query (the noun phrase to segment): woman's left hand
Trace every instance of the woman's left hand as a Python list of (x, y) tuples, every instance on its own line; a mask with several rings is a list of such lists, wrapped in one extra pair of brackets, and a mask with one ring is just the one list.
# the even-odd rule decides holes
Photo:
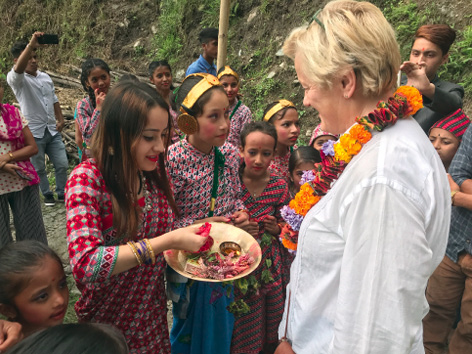
[(455, 192), (454, 191), (458, 192), (460, 191), (460, 187), (459, 186), (453, 179), (450, 174), (447, 174), (451, 191), (451, 192)]
[(1, 154), (0, 157), (0, 168), (11, 160), (11, 157), (7, 154)]

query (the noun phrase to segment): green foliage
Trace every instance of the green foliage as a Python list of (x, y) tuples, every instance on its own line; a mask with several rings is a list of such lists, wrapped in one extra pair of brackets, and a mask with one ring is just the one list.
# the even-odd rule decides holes
[(166, 0), (161, 1), (161, 13), (158, 20), (157, 32), (154, 37), (153, 42), (155, 49), (152, 53), (152, 57), (156, 57), (160, 59), (167, 59), (171, 65), (175, 64), (180, 54), (183, 45), (181, 29), (180, 23), (181, 25), (184, 10), (186, 5), (186, 1)]
[(425, 9), (419, 9), (416, 1), (410, 0), (402, 0), (398, 1), (390, 0), (387, 5), (383, 10), (383, 12), (386, 18), (393, 26), (396, 32), (398, 41), (400, 46), (400, 50), (403, 58), (408, 58), (413, 38), (417, 28), (424, 24), (440, 22), (439, 13), (440, 13), (436, 5), (432, 3)]
[(234, 316), (239, 317), (249, 312), (250, 310), (249, 306), (241, 299), (231, 303), (227, 308), (229, 312), (233, 313)]
[(471, 97), (472, 93), (472, 26), (468, 26), (464, 31), (459, 31), (456, 41), (452, 46), (450, 51), (449, 60), (443, 67), (440, 73), (441, 77), (458, 83), (464, 87), (466, 97)]

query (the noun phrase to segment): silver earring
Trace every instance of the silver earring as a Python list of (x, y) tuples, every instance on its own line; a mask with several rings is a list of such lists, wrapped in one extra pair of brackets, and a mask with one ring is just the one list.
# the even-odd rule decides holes
[(349, 96), (346, 94), (344, 94), (344, 98), (347, 99), (349, 99)]

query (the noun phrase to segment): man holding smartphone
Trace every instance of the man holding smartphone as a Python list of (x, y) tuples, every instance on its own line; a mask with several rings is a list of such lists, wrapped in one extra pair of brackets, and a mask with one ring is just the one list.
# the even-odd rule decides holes
[(55, 198), (50, 188), (45, 165), (45, 154), (47, 154), (55, 166), (56, 188), (58, 202), (64, 202), (64, 190), (67, 178), (68, 162), (64, 144), (60, 132), (64, 125), (64, 120), (58, 99), (55, 93), (54, 85), (48, 74), (38, 70), (36, 49), (40, 47), (39, 39), (45, 34), (41, 32), (35, 32), (29, 43), (21, 42), (15, 43), (11, 49), (15, 65), (6, 77), (19, 103), (21, 111), (29, 122), (29, 126), (38, 147), (38, 153), (30, 159), (40, 178), (40, 189), (44, 197), (45, 206), (54, 206)]

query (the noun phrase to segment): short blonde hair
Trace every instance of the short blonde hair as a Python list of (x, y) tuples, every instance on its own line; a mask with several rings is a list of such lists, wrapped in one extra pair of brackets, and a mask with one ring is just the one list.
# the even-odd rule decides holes
[(293, 59), (299, 57), (304, 76), (313, 84), (325, 89), (332, 87), (333, 80), (338, 75), (342, 74), (344, 70), (353, 69), (362, 86), (364, 96), (376, 97), (396, 87), (397, 74), (401, 61), (398, 43), (395, 38), (395, 32), (378, 8), (369, 2), (359, 2), (347, 0), (329, 2), (308, 27), (301, 27), (293, 30), (285, 42), (283, 48), (285, 55)]

